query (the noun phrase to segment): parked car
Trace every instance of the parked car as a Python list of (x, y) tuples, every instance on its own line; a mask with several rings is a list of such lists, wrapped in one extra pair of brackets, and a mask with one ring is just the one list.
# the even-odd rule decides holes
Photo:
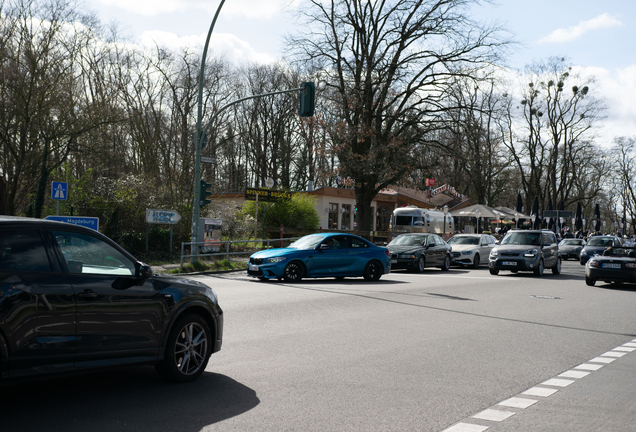
[(492, 275), (497, 275), (500, 270), (509, 270), (515, 273), (522, 271), (531, 271), (538, 276), (542, 276), (545, 268), (550, 268), (554, 274), (561, 274), (561, 260), (555, 233), (549, 230), (520, 230), (514, 229), (509, 231), (497, 246), (492, 249), (489, 258), (489, 270)]
[(623, 282), (636, 283), (636, 248), (632, 247), (612, 247), (605, 250), (603, 255), (599, 255), (593, 256), (587, 261), (585, 271), (585, 280), (587, 285), (592, 286), (599, 280), (604, 282), (622, 284)]
[(0, 356), (1, 380), (9, 380), (132, 364), (154, 364), (161, 375), (172, 381), (185, 382), (194, 380), (204, 372), (211, 354), (221, 349), (223, 330), (223, 314), (213, 289), (199, 282), (182, 278), (154, 275), (150, 267), (140, 262), (110, 239), (94, 230), (65, 223), (36, 219), (0, 216)]
[(452, 263), (463, 266), (470, 266), (477, 269), (482, 263), (487, 265), (491, 249), (495, 246), (496, 240), (493, 236), (486, 234), (455, 234), (448, 242), (452, 248)]
[(364, 277), (365, 280), (376, 281), (384, 274), (389, 274), (391, 267), (390, 253), (386, 247), (377, 246), (363, 238), (350, 234), (328, 233), (306, 235), (292, 243), (289, 247), (265, 250), (254, 253), (250, 256), (246, 275), (265, 281), (271, 279), (284, 280), (288, 282), (297, 282), (304, 278), (314, 278), (333, 277), (340, 279), (347, 277)]
[(605, 250), (609, 247), (619, 247), (623, 246), (623, 242), (619, 237), (613, 236), (595, 236), (588, 239), (586, 246), (581, 250), (580, 255), (580, 264), (585, 265), (588, 260), (592, 257), (596, 255), (602, 255)]
[(559, 252), (563, 261), (571, 258), (579, 260), (581, 251), (586, 244), (585, 239), (567, 238), (559, 243)]
[(391, 256), (391, 265), (392, 269), (407, 269), (419, 272), (423, 272), (426, 267), (438, 267), (444, 271), (449, 270), (452, 258), (451, 255), (452, 247), (439, 236), (435, 234), (427, 233), (408, 233), (399, 235), (392, 240), (388, 245)]

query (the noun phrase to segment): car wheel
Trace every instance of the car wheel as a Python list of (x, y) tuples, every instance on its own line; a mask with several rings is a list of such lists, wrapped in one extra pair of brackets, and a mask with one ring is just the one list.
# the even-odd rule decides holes
[(368, 281), (375, 281), (379, 280), (382, 274), (382, 266), (380, 262), (373, 260), (375, 261), (370, 261), (366, 264), (363, 275), (364, 279)]
[(284, 270), (283, 277), (286, 282), (299, 282), (304, 276), (304, 268), (302, 264), (298, 261), (292, 261), (287, 264)]
[(534, 274), (537, 276), (542, 276), (544, 272), (544, 264), (542, 259), (540, 259), (537, 266), (534, 271)]
[(474, 260), (472, 266), (473, 269), (475, 269), (479, 268), (480, 262), (480, 258), (479, 254), (475, 254)]
[(156, 369), (161, 376), (171, 381), (183, 383), (193, 381), (204, 372), (211, 354), (212, 344), (211, 332), (207, 323), (204, 318), (196, 314), (186, 314), (178, 319), (173, 326), (168, 338), (163, 360), (156, 365)]
[(586, 285), (590, 286), (594, 286), (596, 281), (593, 279), (586, 277), (585, 279)]
[(447, 254), (444, 261), (444, 265), (441, 267), (440, 267), (442, 271), (448, 271), (450, 268), (450, 258)]
[(417, 264), (417, 271), (420, 273), (424, 272), (426, 265), (425, 258), (422, 256), (419, 257)]
[(489, 269), (491, 275), (497, 275), (499, 274), (499, 270), (495, 269), (491, 269), (493, 268)]
[(556, 275), (559, 275), (561, 272), (562, 263), (561, 259), (557, 259), (557, 263), (556, 264), (552, 269), (552, 273)]

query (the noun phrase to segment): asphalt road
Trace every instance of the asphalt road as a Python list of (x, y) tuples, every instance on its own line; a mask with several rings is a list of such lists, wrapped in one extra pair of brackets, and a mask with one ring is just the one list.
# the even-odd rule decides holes
[(195, 384), (177, 385), (163, 383), (150, 368), (129, 368), (0, 388), (0, 430), (15, 431), (268, 431), (633, 431), (636, 421), (636, 354), (629, 345), (636, 337), (636, 286), (584, 285), (582, 265), (565, 261), (562, 275), (547, 273), (542, 277), (504, 272), (492, 277), (485, 268), (474, 270), (453, 268), (449, 273), (429, 268), (423, 275), (397, 271), (374, 283), (359, 279), (333, 280), (304, 280), (296, 284), (275, 281), (259, 282), (237, 273), (193, 277), (215, 287), (225, 314), (224, 348), (212, 357), (206, 373)]

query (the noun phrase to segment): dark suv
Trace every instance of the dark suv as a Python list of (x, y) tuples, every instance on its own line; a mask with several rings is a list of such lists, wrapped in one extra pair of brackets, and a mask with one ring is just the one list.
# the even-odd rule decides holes
[(154, 275), (150, 267), (138, 261), (109, 238), (91, 229), (64, 223), (45, 220), (0, 216), (0, 382), (48, 374), (90, 370), (104, 367), (134, 364), (154, 364), (161, 375), (170, 380), (180, 382), (192, 381), (202, 374), (212, 353), (220, 350), (223, 330), (223, 315), (214, 291), (202, 283), (181, 278)]
[(515, 273), (519, 271), (532, 271), (538, 276), (542, 275), (545, 268), (551, 268), (554, 274), (561, 274), (561, 259), (559, 255), (557, 240), (555, 234), (549, 230), (514, 230), (509, 231), (497, 246), (491, 250), (489, 258), (489, 270), (492, 275), (497, 275), (500, 270), (509, 270)]

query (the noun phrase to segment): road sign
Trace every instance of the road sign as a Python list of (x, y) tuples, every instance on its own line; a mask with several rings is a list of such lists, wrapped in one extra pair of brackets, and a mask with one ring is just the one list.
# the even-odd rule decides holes
[(146, 223), (165, 224), (175, 224), (179, 222), (182, 218), (180, 214), (175, 210), (146, 209)]
[(267, 188), (272, 188), (274, 184), (274, 180), (271, 178), (267, 178), (266, 180), (266, 184)]
[(51, 191), (51, 198), (55, 200), (66, 200), (68, 193), (68, 182), (57, 182), (53, 181)]
[(217, 163), (217, 159), (214, 157), (209, 157), (201, 156), (201, 162), (204, 163), (215, 164)]
[(95, 217), (73, 216), (48, 216), (44, 219), (57, 221), (82, 226), (98, 231), (99, 225), (99, 218)]
[(551, 218), (572, 218), (574, 214), (574, 212), (573, 211), (565, 210), (544, 210), (544, 218), (550, 217)]

